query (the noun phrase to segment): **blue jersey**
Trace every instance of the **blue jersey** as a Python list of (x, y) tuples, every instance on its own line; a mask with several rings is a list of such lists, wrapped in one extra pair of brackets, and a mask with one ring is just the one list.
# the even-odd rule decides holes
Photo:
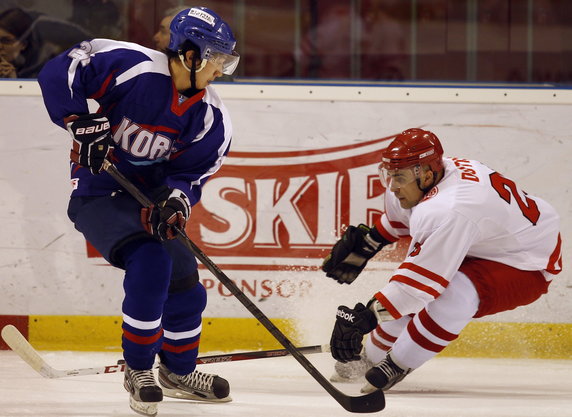
[[(228, 112), (213, 88), (209, 86), (188, 98), (178, 94), (170, 75), (167, 55), (132, 43), (103, 39), (94, 39), (69, 50), (54, 58), (45, 65), (38, 77), (46, 107), (53, 122), (65, 128), (63, 120), (68, 115), (89, 113), (87, 99), (93, 99), (100, 105), (98, 112), (106, 116), (111, 124), (115, 146), (113, 153), (113, 162), (124, 175), (144, 190), (165, 185), (182, 190), (194, 205), (200, 199), (202, 184), (219, 169), (230, 147), (232, 127)], [(106, 172), (94, 176), (88, 170), (71, 162), (72, 196), (93, 196), (109, 194), (121, 188)]]

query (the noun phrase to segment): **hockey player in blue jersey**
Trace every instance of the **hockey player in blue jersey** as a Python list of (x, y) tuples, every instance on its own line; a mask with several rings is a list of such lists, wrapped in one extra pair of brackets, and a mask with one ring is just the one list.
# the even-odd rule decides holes
[[(72, 192), (67, 213), (76, 227), (112, 265), (124, 269), (123, 331), (122, 344), (126, 366), (124, 385), (130, 394), (130, 406), (138, 413), (154, 416), (163, 395), (178, 398), (223, 402), (230, 401), (228, 382), (221, 377), (200, 372), (195, 369), (201, 332), (201, 316), (206, 304), (206, 291), (199, 281), (196, 258), (175, 238), (174, 225), (183, 229), (193, 206), (201, 198), (201, 187), (220, 167), (229, 150), (232, 127), (228, 112), (210, 83), (223, 74), (232, 74), (240, 58), (234, 50), (236, 42), (229, 26), (213, 11), (201, 6), (179, 12), (172, 21), (170, 42), (167, 54), (130, 43), (104, 39), (86, 41), (48, 62), (38, 77), (48, 114), (56, 124), (68, 130), (72, 137), (71, 164)], [(144, 209), (102, 169), (102, 161), (107, 158), (154, 202), (156, 206)], [(157, 354), (160, 360), (159, 385), (155, 381), (152, 367)], [(98, 113), (90, 113), (87, 99), (94, 99), (99, 105)]]

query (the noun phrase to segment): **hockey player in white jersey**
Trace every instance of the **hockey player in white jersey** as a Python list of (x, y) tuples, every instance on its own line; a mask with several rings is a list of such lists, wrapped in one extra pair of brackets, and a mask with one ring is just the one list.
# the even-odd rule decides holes
[(393, 274), (388, 284), (373, 295), (366, 305), (359, 303), (353, 308), (339, 306), (331, 340), (331, 353), (337, 361), (333, 380), (342, 381), (364, 376), (368, 382), (362, 391), (377, 389), (387, 390), (443, 350), (471, 320), (532, 303), (547, 291), (551, 281), (562, 269), (559, 218), (553, 207), (543, 200), (520, 190), (514, 182), (477, 161), (457, 158), (444, 158), (442, 146), (434, 133), (420, 129), (410, 129), (399, 134), (383, 152), (379, 168), (381, 181), (387, 191), (385, 195), (385, 212), (375, 226), (350, 226), (325, 259), (322, 268), (327, 276), (341, 283), (351, 284), (372, 257), (386, 245), (411, 235), (411, 243), (405, 259)]

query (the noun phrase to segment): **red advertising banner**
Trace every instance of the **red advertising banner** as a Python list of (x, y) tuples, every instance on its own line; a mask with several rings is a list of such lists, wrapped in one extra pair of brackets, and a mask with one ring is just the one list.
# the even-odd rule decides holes
[[(273, 152), (231, 152), (222, 168), (204, 185), (202, 201), (193, 208), (191, 219), (187, 226), (188, 235), (210, 257), (216, 260), (221, 268), (244, 270), (313, 270), (319, 267), (323, 258), (348, 225), (363, 223), (370, 225), (383, 213), (383, 195), (385, 191), (377, 177), (381, 151), (394, 136), (328, 148)], [(409, 242), (403, 239), (395, 247), (383, 251), (377, 258), (381, 261), (396, 262), (403, 258)], [(89, 257), (94, 255), (93, 248), (88, 248)]]

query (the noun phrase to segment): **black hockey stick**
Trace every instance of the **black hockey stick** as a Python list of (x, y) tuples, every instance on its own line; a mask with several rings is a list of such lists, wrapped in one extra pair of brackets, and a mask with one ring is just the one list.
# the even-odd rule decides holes
[[(292, 354), (286, 349), (276, 349), (272, 350), (243, 352), (216, 355), (202, 356), (197, 358), (196, 363), (199, 364), (205, 364), (227, 362), (239, 361), (255, 359), (270, 358), (286, 356)], [(311, 346), (296, 347), (296, 349), (302, 353), (306, 354), (321, 353), (330, 351), (329, 345), (315, 345)]]
[[(8, 346), (16, 353), (32, 368), (45, 378), (59, 378), (124, 372), (125, 368), (125, 360), (119, 360), (117, 364), (86, 368), (58, 369), (51, 366), (26, 339), (14, 325), (6, 325), (1, 332), (2, 337)], [(285, 349), (275, 349), (277, 350), (258, 351), (231, 353), (216, 355), (212, 355), (197, 357), (196, 364), (207, 364), (258, 359), (286, 356), (291, 353)], [(297, 349), (306, 354), (329, 352), (329, 345), (317, 345), (300, 347)]]
[[(210, 258), (205, 255), (187, 235), (184, 231), (175, 226), (174, 228), (177, 232), (177, 239), (183, 243), (195, 256), (243, 305), (286, 349), (327, 392), (347, 411), (358, 413), (367, 413), (379, 411), (385, 409), (385, 397), (383, 391), (377, 390), (365, 395), (353, 397), (343, 393), (333, 386), (296, 347), (241, 290), (236, 285)], [(154, 203), (145, 195), (111, 163), (105, 159), (103, 169), (111, 176), (144, 207), (149, 207)]]

